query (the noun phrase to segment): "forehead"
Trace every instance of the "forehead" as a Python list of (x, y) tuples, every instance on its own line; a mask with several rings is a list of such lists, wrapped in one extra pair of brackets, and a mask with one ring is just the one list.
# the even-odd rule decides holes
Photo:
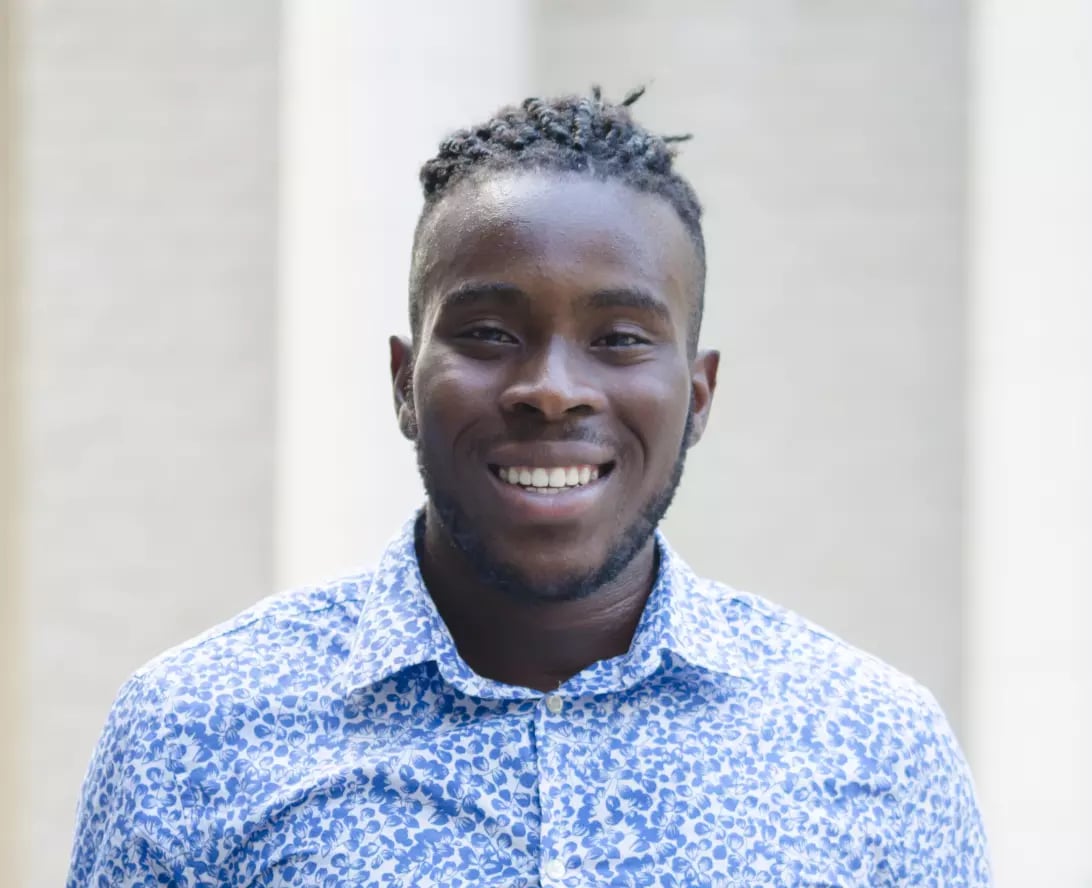
[(414, 290), (424, 300), (470, 281), (512, 283), (532, 291), (539, 285), (584, 291), (613, 287), (643, 287), (689, 313), (700, 286), (700, 267), (696, 249), (684, 224), (664, 197), (638, 191), (620, 182), (572, 174), (548, 172), (515, 172), (462, 183), (445, 196), (421, 225), (414, 251)]

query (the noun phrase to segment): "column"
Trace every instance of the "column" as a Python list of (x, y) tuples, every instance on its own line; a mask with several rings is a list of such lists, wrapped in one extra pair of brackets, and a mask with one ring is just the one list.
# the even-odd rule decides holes
[(1087, 845), (1092, 832), (1092, 763), (1092, 593), (1092, 249), (1092, 4), (1078, 0), (1031, 4), (1018, 0), (984, 0), (973, 7), (973, 109), (971, 225), (972, 284), (968, 507), (970, 751), (991, 836), (999, 888), (1033, 885), (1082, 886), (1092, 884)]
[(20, 884), (22, 847), (24, 835), (20, 802), (27, 795), (19, 762), (24, 748), (26, 708), (22, 690), (21, 611), (19, 605), (18, 470), (17, 373), (17, 332), (16, 277), (14, 265), (15, 216), (14, 175), (15, 129), (13, 101), (16, 45), (12, 15), (13, 0), (0, 0), (0, 709), (4, 714), (4, 728), (0, 732), (0, 791), (5, 801), (0, 810), (0, 860), (5, 861), (5, 876), (14, 884)]
[(314, 581), (371, 561), (423, 499), (412, 448), (397, 432), (389, 375), (387, 339), (391, 333), (408, 333), (408, 274), (412, 232), (421, 204), (417, 171), (449, 131), (492, 115), (498, 106), (525, 96), (530, 62), (529, 3), (524, 0), (482, 0), (468, 4), (439, 4), (417, 0), (385, 4), (292, 0), (286, 4), (283, 31), (284, 79), (278, 425), (276, 576), (282, 586)]
[(272, 591), (272, 528), (279, 7), (264, 0), (160, 0), (152, 4), (122, 0), (24, 0), (19, 10), (19, 116), (20, 421), (25, 433), (21, 479), (23, 647), (27, 744), (21, 767), (31, 785), (23, 796), (4, 800), (25, 825), (23, 885), (38, 888), (64, 883), (79, 789), (94, 743), (119, 684), (143, 662), (248, 606)]

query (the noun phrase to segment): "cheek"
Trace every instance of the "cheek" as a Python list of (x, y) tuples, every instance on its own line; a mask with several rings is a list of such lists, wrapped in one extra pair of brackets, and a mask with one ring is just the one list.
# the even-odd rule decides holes
[(659, 483), (659, 475), (671, 472), (674, 468), (682, 443), (690, 401), (689, 378), (682, 381), (675, 379), (648, 379), (617, 403), (621, 404), (620, 417), (625, 425), (632, 431), (640, 448), (645, 471), (651, 484)]
[(441, 355), (420, 360), (416, 369), (414, 382), (415, 402), (419, 432), (425, 442), (434, 452), (441, 449), (450, 452), (464, 429), (472, 425), (487, 413), (492, 402), (490, 381), (487, 376), (475, 368)]

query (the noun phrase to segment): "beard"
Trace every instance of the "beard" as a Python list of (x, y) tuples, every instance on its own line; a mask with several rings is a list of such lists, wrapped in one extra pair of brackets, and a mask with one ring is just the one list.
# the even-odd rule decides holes
[[(682, 478), (693, 420), (693, 404), (688, 410), (680, 448), (670, 476), (664, 486), (650, 497), (631, 524), (618, 537), (603, 563), (596, 569), (545, 583), (532, 582), (517, 568), (493, 556), (480, 533), (455, 496), (443, 488), (428, 469), (419, 438), (416, 447), (418, 467), (428, 499), (451, 544), (463, 557), (481, 582), (517, 599), (528, 602), (569, 601), (587, 598), (616, 579), (644, 547), (668, 510)], [(424, 511), (416, 526), (416, 542), (419, 559), (422, 550), (425, 516)]]

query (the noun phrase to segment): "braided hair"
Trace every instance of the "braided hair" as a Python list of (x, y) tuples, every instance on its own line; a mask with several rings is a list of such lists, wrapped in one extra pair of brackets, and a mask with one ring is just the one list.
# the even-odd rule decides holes
[[(582, 173), (600, 179), (614, 179), (642, 192), (658, 195), (672, 205), (686, 228), (697, 251), (700, 265), (700, 282), (690, 334), (690, 347), (695, 348), (702, 312), (705, 266), (704, 240), (701, 225), (702, 208), (691, 185), (672, 168), (675, 152), (672, 144), (690, 139), (691, 135), (657, 136), (633, 121), (628, 108), (644, 94), (644, 87), (630, 91), (619, 104), (603, 100), (599, 86), (594, 86), (590, 97), (570, 95), (554, 99), (528, 98), (521, 105), (502, 108), (490, 121), (456, 132), (441, 143), (438, 154), (423, 165), (419, 173), (425, 200), (417, 233), (435, 205), (460, 182), (491, 173), (516, 169)], [(415, 339), (422, 320), (416, 283), (411, 284), (410, 321)]]

